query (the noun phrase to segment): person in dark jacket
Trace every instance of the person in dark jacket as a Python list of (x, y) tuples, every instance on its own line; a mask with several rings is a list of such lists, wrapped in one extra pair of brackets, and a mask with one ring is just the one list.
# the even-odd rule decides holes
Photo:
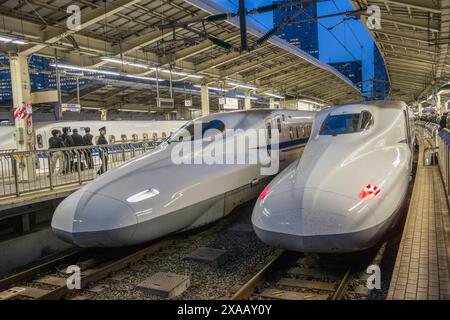
[[(73, 164), (73, 155), (72, 151), (65, 150), (64, 153), (64, 164), (65, 162), (63, 174), (66, 173), (72, 172)], [(74, 145), (72, 137), (69, 134), (69, 128), (65, 127), (63, 129), (62, 140), (65, 148), (73, 147)]]
[[(60, 151), (55, 150), (50, 152), (51, 162), (51, 170), (52, 176), (55, 172), (55, 170), (57, 162), (59, 163), (59, 173), (62, 173), (63, 169), (63, 162), (64, 156), (62, 152)], [(59, 130), (55, 129), (51, 131), (52, 137), (49, 138), (49, 149), (58, 149), (63, 147), (63, 143)]]
[(84, 145), (93, 145), (92, 139), (93, 141), (93, 136), (90, 132), (90, 128), (88, 127), (86, 127), (85, 130), (85, 136), (84, 134), (83, 139)]
[(73, 132), (71, 136), (73, 142), (73, 146), (82, 146), (84, 145), (84, 141), (82, 136), (78, 133), (78, 129), (73, 129)]
[(102, 146), (101, 148), (100, 146), (100, 156), (102, 163), (101, 168), (96, 172), (100, 175), (107, 171), (108, 169), (108, 148), (103, 146), (108, 145), (108, 142), (106, 138), (106, 127), (102, 127), (99, 129), (100, 135), (97, 141), (97, 145)]
[[(88, 127), (87, 127), (83, 130), (85, 130), (85, 134), (83, 137), (83, 142), (85, 146), (92, 146), (93, 144), (92, 139), (93, 141), (93, 136), (90, 132), (90, 128)], [(92, 149), (86, 149), (85, 152), (85, 156), (87, 164), (89, 169), (91, 169), (94, 167), (92, 155)]]
[(448, 113), (444, 113), (441, 117), (439, 124), (439, 130), (441, 130), (447, 127), (447, 119)]
[[(84, 146), (84, 144), (83, 137), (78, 133), (78, 129), (74, 128), (71, 137), (73, 142), (73, 146), (76, 147)], [(84, 171), (84, 164), (82, 160), (81, 159), (81, 155), (84, 154), (84, 150), (74, 150), (73, 155), (76, 155), (76, 164), (75, 161), (73, 167), (75, 170), (79, 170), (78, 165), (81, 165), (80, 169)]]

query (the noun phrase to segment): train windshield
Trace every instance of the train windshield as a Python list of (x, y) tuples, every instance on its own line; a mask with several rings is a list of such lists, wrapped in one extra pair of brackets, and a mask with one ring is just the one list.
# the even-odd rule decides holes
[(173, 136), (169, 138), (168, 142), (170, 143), (172, 142), (191, 141), (212, 136), (223, 133), (225, 130), (225, 125), (222, 121), (218, 120), (213, 120), (208, 122), (191, 122), (180, 128)]
[(362, 111), (364, 112), (351, 114), (332, 115), (328, 115), (328, 116), (323, 123), (320, 131), (320, 135), (336, 135), (354, 133), (361, 132), (367, 130), (372, 126), (373, 122), (373, 118), (371, 113), (367, 111)]

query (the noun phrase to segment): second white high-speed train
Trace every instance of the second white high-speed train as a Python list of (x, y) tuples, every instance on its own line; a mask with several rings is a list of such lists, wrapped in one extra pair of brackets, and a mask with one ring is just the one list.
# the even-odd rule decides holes
[[(189, 122), (154, 150), (104, 174), (68, 197), (57, 207), (52, 220), (52, 229), (59, 238), (81, 247), (113, 247), (130, 245), (148, 241), (173, 233), (194, 228), (218, 220), (232, 211), (236, 206), (257, 196), (271, 177), (300, 156), (309, 137), (314, 113), (305, 111), (261, 109), (221, 113), (205, 116)], [(246, 141), (249, 129), (265, 133), (259, 141), (262, 145), (248, 144), (236, 152), (237, 140)], [(279, 149), (279, 165), (274, 172), (264, 173), (265, 161), (277, 153)], [(250, 150), (257, 151), (262, 158), (250, 161)], [(209, 162), (204, 155), (209, 155), (218, 161)], [(280, 141), (275, 141), (278, 134)]]
[(275, 178), (262, 192), (255, 206), (252, 217), (254, 229), (259, 238), (268, 244), (295, 251), (324, 253), (360, 251), (375, 245), (395, 222), (399, 215), (399, 211), (406, 196), (411, 175), (414, 146), (413, 118), (406, 104), (402, 102), (385, 101), (350, 104), (326, 109), (316, 115), (311, 137), (301, 159), (293, 163)]

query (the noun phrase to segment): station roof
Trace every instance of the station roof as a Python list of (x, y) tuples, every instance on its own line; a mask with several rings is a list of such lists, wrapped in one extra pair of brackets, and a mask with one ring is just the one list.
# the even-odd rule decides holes
[[(70, 65), (119, 71), (128, 74), (150, 77), (155, 77), (155, 71), (138, 68), (135, 64), (142, 64), (203, 77), (197, 78), (181, 75), (158, 72), (160, 78), (166, 79), (193, 84), (207, 83), (211, 86), (219, 86), (226, 89), (243, 89), (229, 84), (229, 81), (256, 87), (256, 94), (274, 93), (278, 95), (312, 99), (329, 104), (362, 100), (361, 92), (351, 82), (332, 67), (317, 60), (296, 47), (275, 36), (250, 52), (233, 51), (213, 43), (210, 38), (226, 41), (234, 47), (240, 47), (240, 34), (238, 18), (202, 23), (200, 19), (228, 11), (210, 1), (202, 0), (122, 0), (94, 1), (80, 0), (75, 2), (81, 7), (81, 24), (78, 30), (68, 30), (66, 22), (69, 15), (65, 9), (74, 1), (64, 0), (30, 0), (25, 2), (11, 1), (0, 1), (0, 28), (1, 32), (23, 36), (26, 45), (17, 46), (20, 52), (27, 55), (36, 54), (53, 57), (57, 48), (59, 59)], [(140, 104), (138, 97), (148, 104), (155, 97), (155, 89), (126, 82), (110, 81), (104, 85), (93, 86), (83, 89), (82, 100), (94, 104), (105, 100), (109, 106), (119, 101)], [(248, 22), (248, 37), (251, 44), (266, 32)], [(162, 28), (167, 23), (195, 21), (187, 27)], [(179, 89), (174, 100), (182, 100), (186, 93)], [(127, 63), (107, 62), (104, 57), (119, 59)], [(11, 44), (3, 45), (4, 50), (18, 50)]]
[[(381, 11), (381, 28), (368, 28), (385, 61), (391, 85), (391, 98), (410, 101), (427, 99), (434, 89), (440, 87), (448, 82), (450, 69), (450, 60), (448, 46), (450, 19), (450, 0), (435, 0), (431, 1), (415, 0), (350, 0), (356, 9), (366, 8), (370, 5), (377, 5)], [(363, 15), (362, 20), (367, 27), (367, 15)]]

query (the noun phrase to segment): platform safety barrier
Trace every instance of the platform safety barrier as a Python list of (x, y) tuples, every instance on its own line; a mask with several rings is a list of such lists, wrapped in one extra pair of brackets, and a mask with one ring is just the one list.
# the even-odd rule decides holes
[(441, 173), (444, 183), (447, 196), (450, 195), (450, 129), (443, 129), (438, 132), (437, 138), (438, 136), (438, 146), (439, 150), (438, 154), (439, 160), (439, 165)]
[(445, 189), (447, 196), (450, 196), (450, 130), (445, 128), (440, 130), (438, 125), (433, 123), (426, 123), (422, 122), (418, 123), (425, 128), (426, 134), (430, 137), (434, 148), (437, 155), (438, 163), (440, 171), (444, 184)]
[[(110, 170), (135, 157), (155, 148), (162, 141), (151, 140), (114, 144), (102, 146), (87, 146), (42, 150), (20, 152), (8, 150), (0, 152), (0, 171), (1, 175), (0, 186), (0, 199), (28, 194), (33, 192), (57, 189), (66, 186), (76, 184), (80, 185), (97, 177), (103, 171)], [(27, 167), (35, 167), (35, 171), (27, 172)]]

